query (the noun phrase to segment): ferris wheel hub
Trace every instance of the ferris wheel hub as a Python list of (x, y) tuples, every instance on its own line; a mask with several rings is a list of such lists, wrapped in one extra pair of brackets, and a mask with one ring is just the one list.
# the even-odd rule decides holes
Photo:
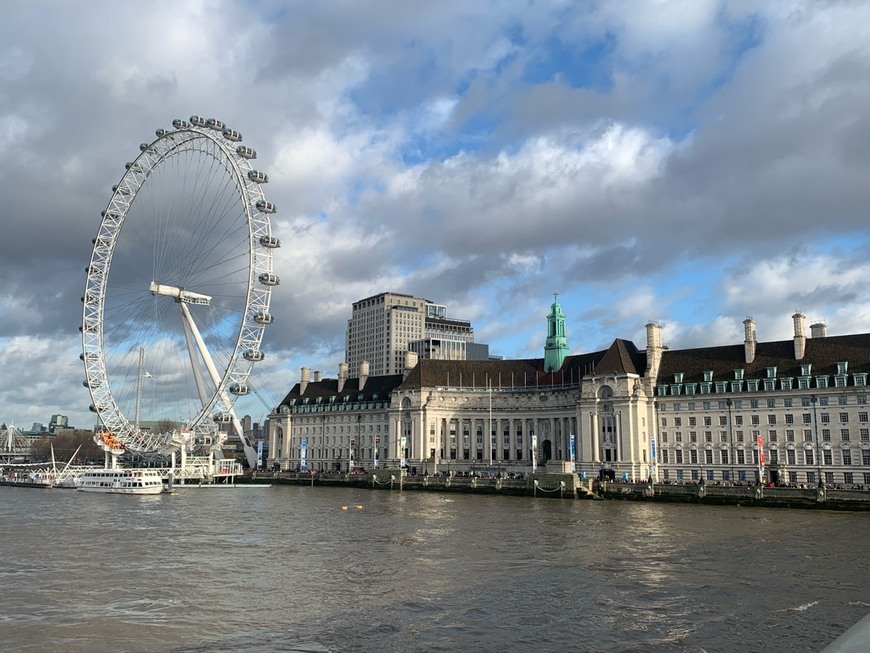
[(209, 305), (211, 301), (211, 296), (203, 294), (185, 290), (179, 287), (158, 284), (152, 280), (149, 288), (152, 295), (158, 295), (171, 297), (180, 303), (204, 305)]

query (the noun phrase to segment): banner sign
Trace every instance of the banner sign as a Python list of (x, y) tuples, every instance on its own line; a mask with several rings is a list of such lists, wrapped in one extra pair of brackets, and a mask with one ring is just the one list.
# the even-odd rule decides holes
[(532, 447), (532, 462), (533, 472), (537, 470), (537, 455), (536, 457), (537, 449), (537, 435), (533, 434), (531, 435)]
[(405, 452), (407, 444), (407, 437), (403, 435), (400, 439), (400, 446), (401, 450), (400, 453), (401, 457), (400, 464), (400, 468), (403, 469), (406, 467), (406, 463)]
[(308, 471), (307, 460), (307, 454), (308, 442), (306, 437), (302, 441), (300, 449), (300, 470), (304, 472)]
[(571, 471), (572, 473), (576, 472), (576, 439), (573, 433), (570, 436), (570, 451)]

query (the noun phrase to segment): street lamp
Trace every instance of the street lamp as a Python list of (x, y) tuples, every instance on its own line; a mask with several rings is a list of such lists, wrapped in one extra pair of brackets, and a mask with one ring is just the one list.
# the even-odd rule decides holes
[(818, 435), (817, 404), (817, 397), (813, 394), (811, 398), (813, 413), (814, 437), (815, 439), (818, 475), (818, 480), (817, 484), (820, 489), (824, 486), (822, 478), (822, 450)]
[(728, 411), (728, 419), (731, 466), (730, 480), (733, 485), (734, 479), (735, 469), (734, 465), (736, 456), (736, 450), (734, 440), (732, 422), (732, 408), (733, 402), (730, 397), (726, 399), (726, 403)]
[(488, 383), (489, 407), (489, 426), (488, 424), (490, 439), (490, 467), (494, 466), (493, 465), (494, 451), (493, 452), (494, 446), (495, 436), (492, 429), (492, 388), (491, 383)]

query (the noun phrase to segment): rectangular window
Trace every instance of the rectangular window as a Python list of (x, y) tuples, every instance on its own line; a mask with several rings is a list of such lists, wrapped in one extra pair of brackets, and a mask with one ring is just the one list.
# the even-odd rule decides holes
[(786, 429), (786, 440), (789, 442), (794, 442), (795, 440), (794, 430), (790, 429)]
[(830, 429), (824, 428), (826, 429), (822, 429), (822, 437), (823, 441), (830, 442), (831, 440), (831, 433)]
[(840, 423), (848, 423), (849, 421), (849, 417), (848, 413), (844, 412), (840, 412), (842, 413), (839, 413), (839, 419)]
[(832, 452), (830, 449), (827, 449), (823, 450), (823, 461), (825, 465), (831, 465), (832, 463)]
[(843, 460), (843, 464), (846, 465), (851, 465), (852, 461), (851, 450), (845, 448), (842, 452)]
[(785, 423), (788, 424), (794, 424), (794, 415), (792, 414), (786, 414), (785, 417)]
[(756, 399), (751, 399), (750, 402), (750, 408), (755, 409), (759, 408), (759, 401)]
[(847, 428), (845, 428), (840, 430), (841, 436), (841, 441), (845, 442), (849, 442), (850, 440), (850, 430)]
[(777, 421), (776, 415), (774, 414), (769, 414), (768, 417), (768, 425), (776, 425)]
[(721, 415), (723, 416), (719, 416), (719, 426), (726, 426), (727, 422), (727, 419), (725, 415)]
[(868, 413), (866, 412), (859, 412), (858, 415), (859, 422), (863, 423), (867, 423), (868, 421)]
[(789, 398), (785, 399), (784, 400), (784, 407), (789, 408), (793, 407), (793, 399)]
[(769, 442), (777, 442), (778, 440), (778, 435), (776, 430), (769, 430), (768, 433), (768, 438)]
[(683, 460), (683, 454), (682, 450), (676, 450), (675, 453), (675, 460), (676, 464), (682, 464)]
[(693, 449), (691, 450), (690, 451), (690, 463), (692, 464), (696, 464), (698, 463), (698, 459), (697, 450)]
[(664, 448), (661, 452), (661, 457), (663, 465), (664, 464), (668, 464), (669, 462), (669, 451), (665, 449)]
[(830, 422), (830, 414), (828, 413), (821, 413), (821, 423), (826, 424)]
[(844, 395), (839, 395), (838, 398), (838, 405), (848, 405), (848, 396)]
[(705, 450), (705, 464), (709, 465), (713, 464), (713, 451), (711, 450)]
[(806, 465), (813, 465), (814, 463), (813, 451), (810, 449), (808, 450), (804, 450), (804, 454), (805, 462)]
[(795, 465), (795, 451), (792, 449), (787, 449), (786, 452), (787, 463), (790, 465)]
[(870, 441), (870, 429), (866, 428), (861, 428), (859, 433), (861, 442), (866, 442)]

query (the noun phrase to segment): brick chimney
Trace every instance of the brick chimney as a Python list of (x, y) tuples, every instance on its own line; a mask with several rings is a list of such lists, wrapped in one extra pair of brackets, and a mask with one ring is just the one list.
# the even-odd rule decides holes
[(299, 392), (301, 396), (303, 395), (310, 381), (310, 368), (306, 367), (301, 367), (300, 387)]
[(349, 368), (348, 363), (344, 362), (339, 364), (338, 379), (338, 392), (341, 393), (346, 382), (348, 377)]
[(756, 329), (754, 321), (751, 317), (748, 317), (743, 321), (745, 334), (744, 346), (745, 350), (745, 363), (750, 364), (754, 362), (756, 351), (757, 342), (756, 333)]
[(805, 323), (805, 317), (801, 312), (797, 312), (793, 315), (794, 327), (794, 341), (795, 359), (800, 361), (804, 357), (806, 346)]

